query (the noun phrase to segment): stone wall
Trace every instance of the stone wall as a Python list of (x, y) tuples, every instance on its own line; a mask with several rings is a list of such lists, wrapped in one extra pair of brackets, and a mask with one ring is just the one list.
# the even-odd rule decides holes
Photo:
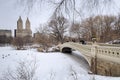
[(111, 61), (107, 61), (99, 59), (95, 58), (97, 59), (93, 58), (95, 59), (90, 59), (92, 60), (91, 63), (92, 67), (91, 65), (91, 71), (96, 74), (100, 75), (109, 76), (113, 76), (120, 77), (120, 64), (109, 62)]

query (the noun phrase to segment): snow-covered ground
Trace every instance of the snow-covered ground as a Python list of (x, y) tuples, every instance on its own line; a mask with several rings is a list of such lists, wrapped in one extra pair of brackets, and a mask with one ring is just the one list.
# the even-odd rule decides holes
[[(90, 75), (88, 74), (89, 68), (87, 63), (84, 59), (79, 52), (75, 51), (72, 55), (68, 54), (63, 54), (59, 52), (49, 53), (45, 53), (37, 52), (37, 50), (36, 49), (20, 50), (16, 50), (11, 47), (0, 47), (0, 80), (4, 76), (3, 74), (9, 70), (11, 70), (11, 73), (16, 71), (18, 65), (19, 66), (20, 61), (21, 62), (25, 62), (28, 66), (29, 68), (30, 64), (28, 63), (32, 63), (34, 62), (36, 66), (36, 72), (35, 74), (36, 80), (120, 80), (120, 78), (118, 77), (109, 77), (94, 75)], [(94, 78), (96, 79), (93, 79)]]

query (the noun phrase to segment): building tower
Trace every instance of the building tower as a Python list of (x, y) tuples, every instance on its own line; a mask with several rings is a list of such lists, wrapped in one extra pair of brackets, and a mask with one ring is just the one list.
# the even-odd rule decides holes
[(27, 17), (26, 24), (26, 30), (30, 30), (30, 22), (28, 18)]
[(17, 28), (19, 31), (23, 30), (23, 22), (21, 18), (21, 16), (20, 16), (17, 22)]
[(20, 16), (17, 22), (17, 29), (15, 29), (15, 37), (32, 37), (32, 32), (30, 28), (30, 22), (28, 18), (27, 19), (25, 25), (25, 30), (23, 27), (23, 22), (21, 18), (21, 16)]
[(25, 25), (26, 25), (25, 29), (28, 34), (29, 37), (30, 35), (31, 37), (32, 33), (30, 26), (30, 22), (28, 18), (27, 19)]

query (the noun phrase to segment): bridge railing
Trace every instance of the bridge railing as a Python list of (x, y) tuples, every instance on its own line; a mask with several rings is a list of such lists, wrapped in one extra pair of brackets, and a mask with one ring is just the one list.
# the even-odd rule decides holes
[(115, 47), (103, 46), (97, 46), (97, 54), (100, 54), (113, 57), (120, 58), (120, 47)]

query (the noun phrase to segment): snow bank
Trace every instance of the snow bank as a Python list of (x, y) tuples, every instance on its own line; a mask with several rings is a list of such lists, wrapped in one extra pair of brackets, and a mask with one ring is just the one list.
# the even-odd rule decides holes
[[(17, 66), (19, 62), (24, 61), (26, 63), (28, 63), (32, 61), (35, 61), (37, 66), (36, 73), (35, 77), (39, 80), (93, 80), (95, 77), (95, 80), (120, 80), (120, 78), (113, 77), (109, 77), (94, 75), (89, 75), (88, 72), (89, 71), (86, 62), (84, 62), (84, 60), (77, 58), (74, 56), (75, 55), (80, 56), (82, 55), (78, 52), (74, 52), (74, 53), (74, 55), (69, 55), (70, 54), (63, 54), (59, 52), (49, 53), (45, 53), (39, 52), (38, 53), (36, 49), (20, 50), (14, 50), (13, 48), (9, 47), (0, 47), (0, 78), (4, 75), (1, 75), (9, 69), (12, 69), (10, 70), (15, 71)], [(29, 64), (28, 67), (30, 66)]]

